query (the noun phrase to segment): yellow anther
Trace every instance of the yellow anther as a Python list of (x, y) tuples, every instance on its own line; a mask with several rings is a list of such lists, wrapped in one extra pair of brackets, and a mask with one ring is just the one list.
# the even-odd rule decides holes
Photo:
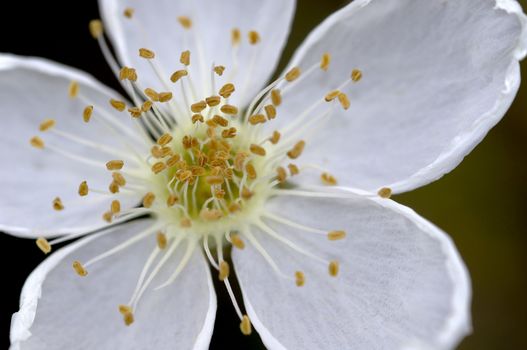
[(271, 139), (269, 139), (272, 144), (277, 144), (279, 141), (281, 137), (281, 135), (278, 131), (274, 131), (272, 136), (269, 138)]
[(221, 89), (219, 91), (219, 95), (223, 97), (224, 98), (229, 98), (235, 90), (235, 88), (234, 84), (230, 83), (226, 83), (228, 84), (223, 85)]
[(391, 197), (392, 193), (392, 190), (390, 188), (384, 187), (385, 188), (381, 188), (378, 192), (378, 195), (382, 198), (383, 198), (387, 199)]
[(171, 75), (170, 80), (174, 83), (175, 83), (181, 79), (183, 77), (188, 75), (188, 71), (186, 70), (179, 70), (177, 71), (176, 71)]
[(346, 232), (342, 230), (335, 230), (327, 233), (327, 236), (328, 240), (333, 241), (341, 240), (345, 238), (346, 236)]
[(248, 163), (245, 167), (245, 169), (248, 175), (249, 179), (254, 179), (258, 176), (257, 175), (256, 171), (252, 163)]
[(143, 207), (148, 208), (150, 208), (153, 204), (155, 200), (156, 196), (152, 192), (148, 192), (143, 198)]
[(177, 19), (180, 24), (183, 28), (188, 30), (189, 29), (192, 27), (192, 21), (189, 17), (185, 16), (179, 16)]
[(177, 179), (182, 182), (189, 181), (191, 180), (193, 176), (192, 171), (188, 170), (186, 170), (179, 172), (177, 175)]
[(119, 200), (113, 200), (111, 203), (110, 210), (114, 215), (120, 213), (121, 209), (121, 204)]
[(343, 109), (345, 110), (349, 109), (350, 105), (350, 103), (349, 99), (345, 93), (341, 93), (338, 95), (338, 99)]
[(295, 274), (295, 282), (298, 287), (304, 286), (305, 282), (305, 277), (304, 273), (300, 271), (296, 271)]
[(193, 175), (196, 176), (201, 176), (205, 175), (207, 171), (204, 167), (198, 166), (191, 166), (190, 169), (191, 170)]
[(231, 128), (223, 130), (221, 135), (222, 135), (223, 138), (234, 138), (236, 135), (237, 129), (235, 127), (231, 127)]
[(246, 153), (240, 152), (235, 155), (234, 162), (234, 166), (235, 170), (240, 171), (242, 171), (245, 160), (246, 159), (248, 155)]
[(37, 247), (45, 254), (46, 254), (50, 253), (52, 249), (51, 246), (47, 240), (43, 237), (39, 237), (38, 239), (37, 237), (36, 243)]
[(267, 155), (266, 154), (266, 150), (262, 147), (256, 144), (251, 144), (249, 148), (251, 152), (252, 153), (256, 155), (263, 156)]
[(277, 173), (277, 180), (281, 183), (285, 182), (287, 177), (287, 173), (285, 169), (285, 168), (281, 167), (281, 166), (276, 169)]
[(328, 266), (328, 271), (330, 275), (334, 277), (338, 275), (339, 269), (339, 263), (336, 261), (330, 261), (329, 265)]
[(55, 126), (56, 125), (56, 121), (53, 119), (46, 119), (40, 124), (39, 129), (39, 130), (43, 132), (48, 130)]
[(110, 193), (114, 194), (119, 193), (119, 185), (116, 181), (112, 181), (109, 186), (108, 188), (110, 192)]
[(167, 207), (171, 207), (175, 205), (178, 201), (179, 199), (176, 195), (172, 195), (172, 194), (168, 196), (166, 204), (167, 204)]
[(203, 220), (208, 221), (214, 221), (220, 219), (222, 216), (222, 214), (220, 210), (216, 209), (210, 209), (206, 208), (200, 212), (200, 216)]
[(211, 176), (209, 176), (206, 178), (206, 182), (210, 185), (219, 185), (223, 184), (224, 180), (225, 179), (221, 176), (215, 175)]
[(240, 211), (241, 209), (240, 205), (234, 202), (229, 205), (228, 209), (230, 213), (234, 213)]
[(35, 136), (30, 139), (30, 145), (38, 149), (43, 149), (45, 145), (44, 141), (38, 136)]
[(231, 42), (233, 46), (238, 46), (241, 40), (241, 31), (237, 28), (233, 28), (231, 31)]
[(242, 333), (243, 334), (247, 336), (251, 334), (252, 332), (252, 328), (250, 320), (248, 316), (247, 315), (243, 315), (242, 320), (240, 324), (240, 329)]
[(198, 140), (194, 137), (187, 135), (185, 135), (182, 140), (182, 144), (185, 149), (190, 149), (190, 148), (198, 146), (199, 144)]
[(166, 133), (165, 133), (157, 139), (157, 144), (164, 146), (171, 142), (173, 139), (173, 138), (170, 134)]
[(218, 115), (214, 115), (212, 119), (217, 125), (219, 125), (223, 127), (227, 127), (229, 122), (228, 121), (228, 120)]
[(118, 306), (118, 308), (119, 312), (123, 315), (129, 312), (132, 312), (132, 308), (130, 306), (121, 304), (121, 305)]
[(294, 164), (289, 164), (288, 167), (289, 170), (292, 177), (293, 176), (299, 174), (300, 171), (299, 170), (298, 166)]
[(353, 69), (351, 73), (351, 78), (353, 82), (357, 82), (361, 80), (362, 78), (362, 71), (358, 69)]
[(202, 101), (204, 100), (197, 102), (191, 105), (191, 111), (195, 113), (199, 113), (203, 111), (207, 106), (206, 101)]
[(157, 241), (157, 245), (159, 249), (165, 249), (167, 245), (167, 238), (165, 234), (161, 232), (159, 232), (156, 237)]
[(109, 102), (112, 107), (121, 112), (125, 110), (126, 108), (126, 104), (122, 101), (116, 100), (111, 98)]
[(68, 95), (70, 98), (74, 98), (77, 97), (80, 89), (79, 83), (75, 81), (71, 81), (69, 86), (68, 89)]
[(93, 38), (97, 39), (103, 35), (103, 26), (102, 22), (98, 19), (94, 19), (89, 22), (89, 31)]
[(337, 185), (337, 179), (332, 175), (329, 173), (325, 172), (321, 174), (321, 179), (324, 184), (328, 185), (333, 186)]
[(185, 50), (187, 51), (183, 51), (180, 56), (180, 63), (181, 63), (186, 66), (189, 66), (190, 64), (190, 56), (191, 54), (189, 50)]
[(194, 124), (198, 122), (199, 122), (203, 123), (204, 121), (204, 117), (200, 114), (194, 114), (192, 117), (192, 123)]
[(166, 169), (166, 164), (163, 162), (157, 162), (153, 165), (152, 165), (151, 169), (154, 174), (158, 174), (164, 170)]
[(121, 68), (119, 72), (119, 79), (122, 80), (128, 79), (129, 73), (129, 68), (125, 66)]
[(277, 113), (274, 105), (270, 104), (271, 105), (266, 105), (264, 108), (267, 115), (267, 119), (270, 120), (274, 119), (275, 118)]
[(231, 240), (232, 245), (240, 250), (245, 248), (245, 244), (244, 242), (238, 234), (231, 234), (230, 238)]
[(305, 145), (305, 141), (301, 140), (302, 141), (297, 142), (293, 148), (289, 151), (287, 152), (287, 156), (292, 159), (295, 159), (299, 157), (302, 153), (304, 149)]
[(128, 73), (128, 80), (133, 82), (137, 81), (138, 77), (136, 70), (133, 68), (129, 68)]
[(155, 53), (151, 50), (145, 48), (141, 48), (140, 47), (139, 52), (140, 57), (147, 59), (151, 59), (155, 58)]
[(150, 152), (151, 153), (153, 157), (157, 159), (162, 158), (161, 149), (162, 148), (157, 145), (153, 145)]
[(271, 100), (273, 104), (273, 105), (278, 106), (282, 103), (281, 91), (278, 89), (273, 89), (271, 92)]
[(108, 212), (103, 213), (102, 217), (104, 221), (108, 222), (106, 223), (111, 223), (113, 219), (113, 213), (110, 211), (106, 211)]
[(176, 154), (172, 156), (166, 161), (166, 163), (168, 167), (172, 167), (176, 165), (180, 160), (181, 159), (180, 155)]
[(184, 228), (188, 228), (192, 226), (192, 222), (191, 220), (187, 218), (184, 218), (180, 220), (180, 227)]
[(106, 166), (107, 170), (113, 171), (116, 170), (120, 170), (122, 169), (124, 165), (124, 161), (120, 160), (111, 160), (106, 163)]
[(88, 273), (87, 271), (81, 263), (77, 260), (75, 260), (72, 265), (73, 267), (73, 268), (78, 275), (83, 277), (87, 275)]
[(213, 69), (215, 73), (219, 76), (222, 76), (225, 70), (225, 67), (223, 66), (215, 66)]
[(122, 174), (118, 172), (113, 172), (112, 175), (113, 180), (118, 186), (122, 187), (126, 185), (126, 180)]
[(123, 314), (123, 320), (126, 326), (130, 326), (134, 321), (134, 316), (132, 311), (130, 311)]
[(238, 108), (235, 106), (227, 104), (224, 104), (220, 109), (224, 114), (231, 115), (237, 115), (238, 113)]
[(331, 91), (325, 95), (325, 101), (328, 102), (332, 101), (338, 97), (341, 92), (338, 90), (334, 90), (332, 91)]
[(151, 88), (146, 88), (144, 91), (145, 95), (149, 97), (152, 101), (159, 101), (159, 95), (156, 91)]
[(286, 73), (285, 77), (286, 81), (291, 82), (295, 80), (300, 76), (301, 72), (301, 71), (299, 67), (294, 67)]
[(90, 105), (90, 106), (85, 107), (83, 111), (83, 121), (86, 123), (88, 123), (90, 120), (93, 113), (93, 109), (94, 107)]
[(264, 124), (267, 120), (265, 116), (266, 115), (260, 114), (254, 114), (256, 115), (251, 115), (248, 120), (251, 125)]
[(159, 102), (167, 102), (171, 100), (173, 96), (172, 92), (160, 92), (159, 95)]
[(248, 32), (248, 36), (249, 42), (251, 45), (255, 45), (260, 42), (261, 39), (259, 33), (256, 31), (253, 30)]
[(82, 181), (78, 188), (78, 193), (80, 196), (84, 196), (88, 195), (89, 191), (89, 187), (88, 186), (87, 181)]
[(52, 202), (53, 209), (57, 211), (60, 211), (64, 209), (64, 206), (60, 197), (56, 197)]
[(141, 108), (137, 107), (130, 107), (132, 108), (128, 108), (128, 111), (133, 118), (139, 118), (142, 114), (143, 112)]
[(134, 13), (134, 9), (132, 8), (125, 8), (125, 10), (123, 12), (124, 16), (129, 19), (131, 19), (133, 17)]
[(225, 261), (221, 261), (219, 265), (219, 280), (222, 281), (223, 281), (229, 277), (230, 269), (230, 268), (229, 264)]
[(147, 100), (142, 104), (141, 109), (143, 112), (147, 112), (148, 111), (152, 108), (153, 102), (149, 100)]
[(210, 96), (205, 99), (206, 103), (211, 107), (213, 107), (219, 105), (221, 102), (221, 97), (219, 96)]
[(331, 60), (331, 57), (329, 53), (324, 53), (321, 59), (320, 66), (321, 69), (325, 71), (327, 71), (329, 68)]

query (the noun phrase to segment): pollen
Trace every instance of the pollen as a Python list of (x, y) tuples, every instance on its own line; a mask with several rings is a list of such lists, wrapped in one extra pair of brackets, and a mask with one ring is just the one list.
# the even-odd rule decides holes
[(78, 82), (75, 81), (71, 81), (69, 86), (68, 89), (68, 95), (70, 98), (74, 98), (77, 97), (78, 94), (80, 89), (79, 86)]
[(275, 118), (277, 113), (274, 105), (270, 104), (271, 105), (267, 105), (264, 107), (267, 117), (268, 120), (271, 120)]
[(295, 274), (295, 282), (298, 287), (300, 287), (304, 286), (305, 282), (305, 277), (304, 273), (300, 271), (296, 271)]
[(333, 260), (332, 262), (331, 260), (328, 266), (328, 271), (330, 275), (330, 276), (335, 277), (338, 275), (339, 271), (339, 264), (337, 261)]
[(259, 33), (256, 31), (253, 30), (248, 32), (248, 36), (249, 42), (251, 45), (255, 45), (261, 41), (261, 39)]
[(327, 236), (328, 240), (333, 241), (341, 240), (345, 238), (346, 236), (346, 232), (342, 230), (336, 230), (328, 232)]
[(297, 159), (302, 153), (304, 149), (305, 145), (305, 141), (301, 140), (302, 141), (297, 142), (293, 148), (289, 151), (287, 152), (287, 156), (292, 159)]
[(119, 200), (112, 200), (110, 210), (114, 215), (120, 213), (121, 209), (121, 204)]
[(157, 243), (158, 248), (161, 249), (165, 249), (167, 245), (167, 238), (165, 234), (161, 232), (159, 232), (156, 237)]
[(225, 70), (225, 67), (223, 66), (215, 66), (213, 69), (215, 73), (219, 76), (222, 76)]
[(39, 249), (45, 254), (47, 254), (51, 252), (51, 246), (47, 240), (43, 237), (39, 237), (36, 241), (36, 244)]
[(143, 206), (146, 208), (150, 208), (153, 204), (155, 200), (156, 197), (155, 196), (152, 192), (149, 192), (144, 196), (143, 201)]
[(223, 281), (229, 277), (230, 269), (230, 268), (229, 264), (225, 261), (221, 261), (219, 265), (219, 280), (222, 281)]
[(89, 187), (88, 186), (87, 181), (82, 181), (80, 185), (79, 184), (78, 193), (81, 196), (87, 196), (89, 191)]
[(327, 71), (329, 68), (331, 60), (331, 55), (328, 53), (324, 53), (321, 59), (320, 66), (320, 67), (323, 71)]
[(260, 146), (255, 144), (251, 144), (250, 147), (250, 151), (254, 154), (261, 156), (265, 156), (266, 154), (266, 152), (264, 148)]
[(252, 328), (250, 320), (248, 316), (247, 315), (243, 315), (242, 320), (240, 324), (240, 329), (242, 333), (243, 334), (247, 336), (251, 334), (252, 332)]
[(123, 14), (126, 18), (131, 19), (133, 17), (134, 13), (134, 9), (132, 8), (126, 8), (123, 12)]
[(177, 19), (180, 24), (183, 28), (188, 30), (189, 29), (192, 27), (192, 21), (189, 17), (185, 16), (179, 16)]
[(103, 25), (101, 21), (97, 19), (96, 19), (89, 21), (89, 29), (90, 33), (94, 39), (97, 39), (102, 36), (103, 32)]
[(392, 193), (392, 191), (391, 189), (387, 187), (383, 187), (378, 191), (378, 195), (382, 198), (383, 198), (387, 199), (391, 197)]
[(344, 110), (348, 110), (350, 106), (350, 102), (348, 96), (344, 93), (339, 93), (338, 98), (339, 101), (341, 105)]
[(181, 79), (183, 77), (188, 75), (188, 71), (186, 70), (179, 70), (177, 71), (176, 71), (171, 75), (170, 80), (174, 83), (175, 83)]
[(301, 72), (301, 71), (299, 67), (294, 67), (286, 73), (285, 77), (286, 81), (291, 82), (295, 80), (300, 76)]
[(235, 86), (231, 83), (226, 83), (228, 84), (223, 85), (221, 89), (219, 91), (219, 95), (223, 97), (224, 98), (229, 98), (235, 90)]
[(146, 59), (151, 59), (155, 58), (155, 53), (151, 50), (144, 48), (140, 48), (139, 51), (139, 56)]
[(90, 106), (85, 107), (85, 109), (83, 111), (83, 121), (86, 123), (88, 123), (90, 120), (93, 113), (93, 109), (94, 107), (90, 105)]
[(233, 46), (238, 46), (241, 40), (241, 31), (237, 28), (233, 28), (231, 31), (231, 42)]
[(189, 50), (185, 50), (187, 51), (183, 51), (180, 56), (180, 63), (181, 63), (186, 66), (189, 66), (190, 64), (190, 56), (191, 54)]
[(235, 106), (227, 104), (224, 104), (220, 109), (222, 112), (228, 115), (237, 115), (238, 113), (238, 108)]
[(332, 101), (338, 97), (341, 92), (338, 90), (334, 90), (332, 91), (331, 91), (325, 95), (325, 101), (328, 102)]
[(325, 172), (321, 174), (321, 179), (323, 183), (330, 186), (334, 186), (337, 185), (337, 179), (332, 175), (329, 173)]
[(271, 92), (271, 100), (273, 104), (273, 105), (278, 106), (282, 103), (282, 99), (281, 92), (279, 89), (273, 89)]
[(52, 202), (53, 209), (57, 211), (60, 211), (64, 209), (65, 208), (60, 197), (56, 197)]
[(111, 98), (109, 102), (112, 107), (121, 112), (125, 110), (126, 109), (126, 105), (123, 101), (112, 99)]
[(30, 145), (38, 149), (43, 149), (45, 145), (44, 141), (39, 137), (37, 136), (35, 136), (30, 139)]
[(357, 69), (353, 69), (351, 74), (351, 78), (353, 82), (358, 82), (362, 79), (362, 75), (363, 75), (361, 70)]
[(281, 137), (281, 135), (278, 131), (274, 131), (272, 137), (271, 135), (270, 142), (273, 144), (277, 144), (279, 141)]
[(238, 234), (232, 234), (230, 237), (232, 245), (238, 249), (242, 250), (243, 249), (245, 248), (245, 244), (244, 242)]
[(107, 170), (113, 171), (116, 170), (120, 170), (122, 169), (124, 165), (124, 161), (120, 160), (111, 160), (106, 163), (106, 166)]
[(88, 274), (88, 272), (81, 263), (77, 260), (75, 260), (72, 265), (73, 267), (73, 268), (78, 275), (84, 277)]
[(52, 128), (56, 125), (56, 121), (53, 119), (46, 119), (40, 124), (39, 129), (39, 130), (43, 132), (48, 130)]

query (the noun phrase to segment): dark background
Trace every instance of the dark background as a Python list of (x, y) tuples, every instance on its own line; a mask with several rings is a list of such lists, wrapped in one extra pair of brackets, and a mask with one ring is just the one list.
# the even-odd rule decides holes
[[(474, 333), (463, 341), (460, 350), (483, 349), (527, 349), (525, 331), (527, 324), (527, 275), (526, 234), (527, 164), (526, 160), (527, 142), (527, 89), (525, 81), (514, 104), (504, 119), (466, 159), (458, 168), (441, 180), (423, 188), (394, 199), (408, 205), (452, 235), (471, 273), (473, 285), (473, 311)], [(108, 85), (118, 89), (117, 83), (102, 56), (95, 41), (90, 37), (87, 27), (89, 20), (98, 17), (96, 1), (46, 2), (8, 2), (2, 4), (0, 51), (32, 56), (42, 56), (87, 71)], [(2, 281), (0, 308), (1, 348), (7, 348), (11, 314), (18, 310), (19, 293), (26, 277), (43, 258), (32, 240), (24, 240), (0, 234), (0, 262)], [(237, 319), (224, 288), (217, 288), (219, 303), (211, 349), (263, 348), (257, 335), (246, 338), (240, 334)], [(282, 68), (308, 32), (329, 14), (344, 5), (345, 1), (333, 0), (298, 0), (298, 7), (291, 37), (281, 64)], [(527, 8), (526, 0), (519, 0), (523, 7)], [(527, 66), (525, 61), (522, 67), (525, 73)]]

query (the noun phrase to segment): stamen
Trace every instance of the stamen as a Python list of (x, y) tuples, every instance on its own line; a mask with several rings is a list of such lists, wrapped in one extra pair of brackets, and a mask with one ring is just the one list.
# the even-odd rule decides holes
[(179, 70), (177, 71), (176, 71), (171, 75), (170, 80), (174, 83), (175, 83), (181, 79), (183, 77), (188, 75), (188, 71), (186, 70)]
[(119, 193), (119, 186), (117, 182), (116, 181), (112, 181), (109, 186), (109, 189), (110, 193), (114, 194)]
[(221, 97), (219, 96), (210, 96), (205, 99), (207, 104), (210, 106), (208, 107), (214, 107), (220, 104), (221, 102)]
[(286, 181), (287, 175), (286, 170), (282, 167), (278, 167), (277, 170), (277, 178), (280, 183), (282, 183)]
[(300, 76), (301, 72), (300, 68), (298, 67), (293, 67), (291, 70), (286, 73), (285, 77), (286, 81), (291, 82), (295, 80)]
[(126, 8), (123, 13), (126, 18), (131, 19), (133, 17), (134, 13), (134, 9), (132, 8)]
[(266, 152), (264, 148), (260, 146), (255, 144), (251, 144), (249, 150), (254, 154), (261, 156), (265, 156), (266, 154)]
[(159, 95), (156, 91), (151, 88), (146, 88), (144, 91), (145, 95), (146, 95), (153, 101), (159, 101)]
[(80, 262), (76, 260), (76, 261), (73, 262), (72, 266), (76, 273), (80, 276), (85, 277), (88, 273), (86, 269), (84, 267)]
[(335, 277), (338, 275), (339, 269), (339, 265), (338, 261), (330, 261), (328, 268), (328, 273), (329, 271), (330, 276)]
[(103, 25), (101, 21), (97, 19), (96, 19), (89, 21), (89, 29), (90, 33), (94, 39), (97, 39), (102, 36), (103, 32)]
[(276, 116), (276, 109), (274, 105), (266, 105), (264, 108), (267, 115), (268, 120), (271, 120), (275, 118)]
[(326, 102), (328, 102), (332, 101), (336, 98), (338, 97), (341, 92), (338, 90), (334, 90), (326, 94), (325, 98), (324, 98)]
[(120, 213), (121, 209), (121, 205), (119, 201), (120, 200), (113, 200), (111, 203), (111, 210), (112, 214), (116, 215), (116, 214)]
[(191, 105), (191, 111), (195, 113), (199, 113), (203, 111), (207, 106), (207, 105), (206, 101), (202, 101), (204, 100), (197, 102)]
[(253, 163), (248, 163), (245, 167), (245, 169), (250, 180), (251, 179), (255, 179), (257, 176), (256, 170), (252, 164)]
[(238, 46), (241, 40), (241, 33), (239, 29), (238, 28), (234, 28), (231, 32), (231, 42), (233, 46)]
[(116, 170), (120, 170), (122, 169), (124, 165), (124, 161), (120, 160), (111, 160), (106, 163), (106, 166), (107, 170), (113, 171)]
[(113, 213), (110, 211), (108, 211), (104, 213), (102, 217), (104, 221), (109, 222), (107, 223), (111, 223), (113, 219)]
[(248, 316), (246, 315), (244, 315), (240, 324), (240, 329), (242, 333), (243, 334), (247, 336), (251, 334), (252, 333), (252, 329), (250, 320)]
[(68, 89), (68, 94), (70, 98), (74, 98), (78, 96), (79, 90), (80, 90), (78, 82), (74, 81), (71, 81), (71, 82)]
[(56, 197), (52, 202), (53, 209), (57, 211), (60, 211), (64, 209), (64, 206), (60, 197)]
[(30, 139), (30, 145), (35, 148), (39, 149), (43, 149), (45, 145), (44, 141), (39, 137), (37, 136), (35, 136)]
[(112, 177), (114, 181), (118, 186), (122, 187), (126, 185), (126, 180), (122, 174), (118, 172), (113, 172), (112, 175)]
[(219, 91), (219, 95), (223, 97), (224, 98), (229, 98), (235, 90), (235, 86), (231, 83), (226, 83)]
[(223, 66), (215, 66), (213, 69), (215, 73), (219, 76), (222, 76), (225, 70), (225, 67)]
[(351, 78), (353, 82), (359, 82), (362, 78), (362, 71), (361, 71), (358, 69), (353, 69), (351, 74)]
[(219, 280), (222, 281), (223, 281), (229, 277), (230, 269), (230, 268), (229, 264), (225, 261), (222, 260), (219, 265)]
[(245, 248), (245, 244), (244, 242), (238, 234), (231, 234), (230, 237), (231, 242), (233, 246), (241, 250)]
[(237, 129), (233, 127), (231, 127), (231, 128), (223, 130), (222, 133), (222, 137), (225, 138), (234, 138), (236, 135)]
[(281, 137), (281, 135), (278, 131), (274, 131), (272, 137), (270, 138), (270, 142), (273, 144), (277, 144), (279, 141)]
[(185, 16), (179, 16), (177, 19), (180, 24), (183, 28), (188, 30), (189, 29), (192, 27), (192, 21), (189, 17)]
[(122, 101), (116, 100), (111, 98), (109, 102), (112, 107), (121, 112), (125, 110), (126, 108), (126, 104)]
[(215, 123), (223, 127), (227, 127), (229, 122), (228, 121), (228, 120), (218, 115), (215, 115), (212, 119)]
[(171, 100), (173, 96), (172, 92), (160, 92), (159, 95), (159, 102), (163, 103)]
[(292, 177), (293, 176), (299, 174), (299, 170), (298, 166), (297, 166), (294, 164), (289, 164), (288, 167), (289, 170)]
[(88, 186), (87, 181), (83, 181), (79, 186), (78, 190), (78, 194), (81, 196), (85, 196), (88, 195), (89, 190)]
[(152, 192), (149, 192), (144, 196), (143, 201), (143, 206), (146, 208), (150, 208), (155, 200), (156, 197), (155, 196)]
[(90, 120), (93, 113), (93, 111), (94, 107), (90, 105), (90, 106), (85, 107), (85, 108), (83, 111), (83, 121), (86, 123), (88, 123)]
[(208, 221), (215, 221), (221, 218), (223, 215), (221, 211), (216, 209), (210, 209), (206, 208), (200, 212), (200, 216), (203, 220)]
[(289, 151), (287, 152), (287, 156), (292, 159), (295, 159), (299, 157), (302, 153), (305, 146), (305, 141), (301, 140), (302, 141), (297, 142), (293, 148)]
[(133, 311), (128, 311), (123, 314), (123, 319), (126, 326), (130, 326), (134, 321)]
[(142, 104), (141, 109), (143, 112), (147, 112), (152, 108), (153, 102), (149, 100), (146, 101)]
[(279, 89), (273, 89), (271, 92), (271, 100), (273, 104), (273, 105), (278, 106), (280, 105), (282, 101), (281, 92)]
[(267, 120), (264, 114), (257, 114), (255, 115), (250, 116), (248, 120), (251, 125), (264, 124)]
[(251, 45), (255, 45), (260, 42), (261, 39), (259, 34), (258, 32), (253, 30), (254, 31), (249, 31), (248, 35), (249, 41), (249, 42)]
[(140, 47), (139, 52), (140, 57), (147, 59), (151, 59), (155, 58), (155, 53), (151, 50), (145, 48), (141, 48)]
[(325, 172), (321, 174), (321, 180), (327, 185), (333, 186), (337, 185), (337, 181), (335, 177), (332, 175), (326, 172)]
[(167, 207), (171, 207), (175, 205), (177, 203), (178, 199), (179, 198), (175, 195), (169, 195), (167, 199)]
[(189, 66), (190, 64), (190, 54), (191, 54), (189, 50), (185, 50), (187, 51), (183, 51), (180, 56), (180, 63), (181, 63), (186, 66)]
[(390, 198), (392, 194), (392, 190), (390, 188), (384, 187), (378, 191), (378, 195), (382, 198), (388, 199)]
[(51, 252), (51, 246), (47, 240), (43, 237), (39, 237), (36, 241), (36, 244), (41, 251), (45, 254), (47, 254)]
[(341, 240), (345, 238), (346, 236), (346, 232), (342, 230), (334, 230), (336, 231), (331, 231), (327, 233), (327, 236), (328, 240), (333, 241)]
[(200, 114), (194, 114), (192, 117), (192, 123), (194, 124), (198, 122), (198, 121), (202, 123), (204, 122), (204, 117)]
[(56, 121), (53, 119), (46, 119), (40, 124), (39, 129), (40, 131), (44, 132), (50, 129), (56, 125)]
[(330, 68), (329, 67), (331, 61), (331, 57), (329, 53), (324, 53), (321, 60), (320, 67), (322, 70), (326, 71)]
[(173, 139), (173, 138), (170, 134), (166, 133), (160, 137), (158, 138), (157, 143), (162, 146), (164, 146), (171, 142)]
[(222, 112), (228, 115), (237, 115), (238, 113), (238, 108), (232, 105), (226, 104), (219, 109), (222, 111)]
[(345, 93), (341, 93), (338, 95), (338, 99), (343, 109), (345, 110), (349, 109), (350, 105), (350, 103), (349, 99)]
[(298, 287), (300, 287), (304, 286), (305, 282), (305, 277), (304, 273), (300, 271), (296, 271), (295, 274), (295, 282)]
[(165, 234), (161, 232), (159, 232), (156, 237), (157, 241), (157, 246), (162, 250), (166, 248), (167, 244), (167, 238)]

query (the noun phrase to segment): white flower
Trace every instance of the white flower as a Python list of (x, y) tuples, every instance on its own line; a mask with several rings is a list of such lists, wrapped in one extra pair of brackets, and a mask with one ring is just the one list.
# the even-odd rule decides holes
[[(207, 261), (218, 270), (241, 321), (240, 328), (247, 335), (253, 326), (270, 349), (452, 349), (470, 330), (470, 284), (466, 269), (449, 237), (409, 209), (386, 198), (431, 182), (454, 168), (504, 115), (519, 88), (519, 60), (526, 56), (526, 19), (516, 0), (356, 0), (320, 24), (297, 51), (287, 71), (265, 88), (261, 89), (273, 71), (287, 37), (295, 6), (294, 0), (152, 1), (100, 0), (105, 27), (119, 61), (109, 52), (99, 20), (89, 26), (131, 100), (127, 100), (82, 72), (40, 59), (0, 55), (0, 109), (2, 116), (0, 204), (0, 230), (23, 237), (34, 237), (42, 251), (49, 252), (53, 244), (85, 236), (48, 257), (29, 277), (22, 293), (20, 311), (13, 316), (11, 331), (12, 349), (207, 349), (215, 317), (216, 301)], [(231, 292), (229, 275), (236, 271), (244, 302)], [(232, 246), (232, 268), (223, 258), (223, 248)]]

